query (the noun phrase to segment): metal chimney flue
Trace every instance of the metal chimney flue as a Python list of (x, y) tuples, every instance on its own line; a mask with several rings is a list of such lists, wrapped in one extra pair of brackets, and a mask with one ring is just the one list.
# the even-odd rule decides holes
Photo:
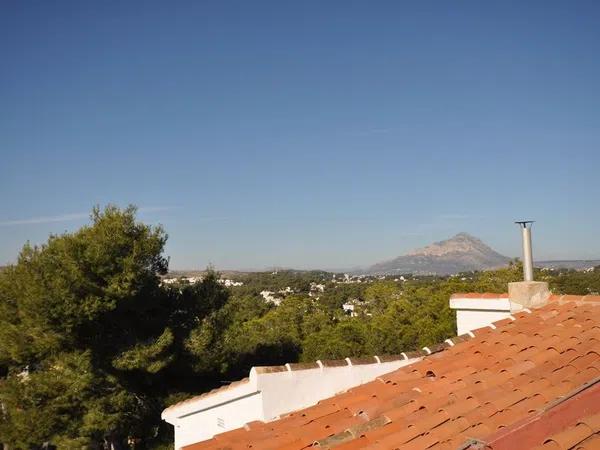
[(532, 251), (531, 228), (534, 221), (516, 221), (515, 223), (521, 227), (522, 235), (523, 259), (523, 265), (524, 281), (533, 281), (533, 258)]
[(533, 261), (532, 250), (531, 229), (533, 221), (520, 221), (514, 222), (520, 226), (522, 234), (523, 256), (523, 265), (524, 281), (508, 283), (508, 290), (509, 300), (511, 304), (511, 311), (523, 308), (536, 308), (541, 307), (547, 304), (551, 295), (547, 281), (533, 281)]

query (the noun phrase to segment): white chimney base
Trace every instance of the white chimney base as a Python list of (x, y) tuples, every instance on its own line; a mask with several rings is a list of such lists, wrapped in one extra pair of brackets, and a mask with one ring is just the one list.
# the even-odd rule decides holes
[(454, 294), (450, 300), (450, 308), (456, 311), (457, 334), (461, 335), (476, 329), (488, 326), (494, 322), (509, 317), (512, 311), (511, 304), (508, 298), (500, 296), (496, 298), (482, 297), (483, 298), (461, 297), (461, 294)]

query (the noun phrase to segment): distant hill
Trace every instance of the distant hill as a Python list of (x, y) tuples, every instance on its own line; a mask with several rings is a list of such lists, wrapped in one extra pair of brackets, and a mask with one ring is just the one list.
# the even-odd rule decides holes
[(534, 265), (539, 268), (558, 269), (571, 269), (578, 270), (589, 269), (595, 267), (600, 266), (600, 260), (553, 260), (551, 261), (534, 261)]
[(466, 271), (490, 269), (506, 266), (511, 259), (498, 253), (478, 239), (464, 232), (446, 240), (434, 243), (421, 249), (415, 250), (407, 254), (388, 261), (377, 263), (364, 271), (369, 274), (395, 274), (410, 273), (418, 275), (432, 274), (447, 275)]

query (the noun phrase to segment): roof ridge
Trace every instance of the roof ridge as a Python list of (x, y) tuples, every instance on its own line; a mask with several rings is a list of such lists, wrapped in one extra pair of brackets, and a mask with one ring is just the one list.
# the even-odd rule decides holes
[[(425, 350), (426, 347), (420, 350), (407, 352), (403, 352), (399, 354), (387, 354), (359, 357), (348, 357), (343, 359), (319, 360), (312, 362), (287, 363), (283, 365), (263, 366), (252, 366), (250, 371), (254, 370), (259, 374), (282, 372), (294, 372), (319, 368), (353, 366), (371, 364), (381, 364), (389, 362), (404, 360), (426, 356), (435, 352), (429, 349)], [(237, 386), (247, 383), (251, 379), (248, 377), (244, 378), (199, 394), (175, 403), (167, 407), (164, 411), (170, 410), (193, 401), (200, 400), (225, 391)]]
[(451, 294), (450, 299), (464, 298), (473, 299), (491, 299), (508, 298), (509, 294), (505, 292), (504, 293), (482, 292), (460, 292)]
[(208, 397), (214, 394), (220, 393), (249, 382), (249, 377), (246, 377), (239, 380), (231, 382), (227, 384), (220, 387), (211, 389), (211, 390), (191, 397), (180, 401), (173, 404), (164, 409), (163, 412), (166, 411), (171, 410), (182, 405), (189, 403), (193, 401)]
[(265, 366), (254, 366), (250, 368), (255, 370), (259, 373), (281, 372), (307, 370), (324, 367), (334, 367), (349, 366), (371, 364), (378, 364), (387, 362), (410, 359), (406, 356), (411, 352), (408, 353), (372, 355), (356, 357), (349, 357), (341, 359), (319, 359), (313, 362), (307, 362), (287, 363), (283, 365)]

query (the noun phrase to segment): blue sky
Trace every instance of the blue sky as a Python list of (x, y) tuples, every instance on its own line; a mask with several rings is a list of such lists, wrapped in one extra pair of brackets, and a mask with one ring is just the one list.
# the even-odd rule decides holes
[(52, 2), (4, 1), (0, 7), (0, 264), (14, 261), (23, 242), (43, 243), (49, 234), (73, 230), (85, 223), (93, 204), (138, 204), (142, 221), (164, 224), (170, 236), (167, 250), (173, 268), (198, 268), (211, 262), (219, 268), (260, 268), (274, 265), (331, 268), (370, 264), (467, 230), (509, 256), (519, 255), (520, 237), (514, 219), (535, 218), (534, 247), (536, 258), (600, 258), (600, 182), (600, 2), (285, 2)]

